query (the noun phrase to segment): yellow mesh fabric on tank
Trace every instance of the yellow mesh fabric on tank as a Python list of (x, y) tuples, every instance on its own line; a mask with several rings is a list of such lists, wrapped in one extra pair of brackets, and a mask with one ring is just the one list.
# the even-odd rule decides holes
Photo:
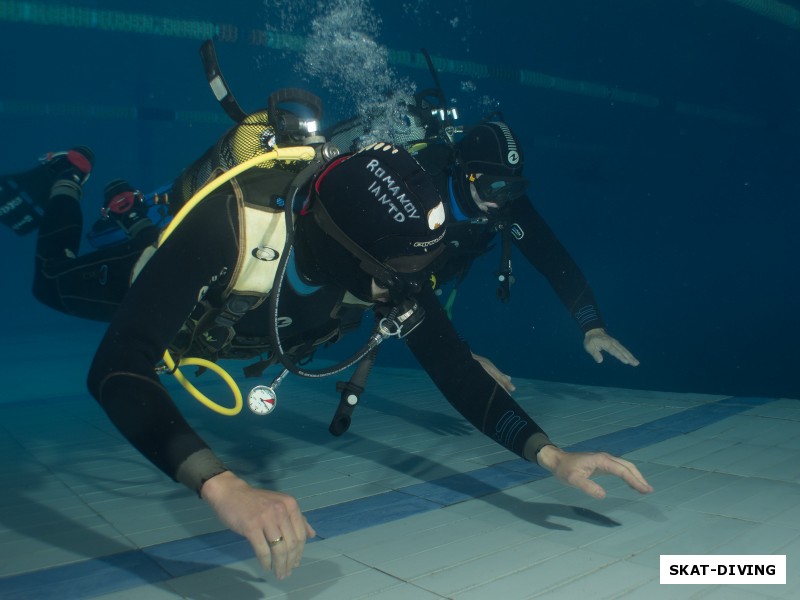
[[(199, 159), (184, 171), (176, 181), (173, 190), (177, 190), (181, 196), (170, 208), (176, 212), (187, 199), (191, 197), (217, 173), (228, 170), (254, 157), (271, 151), (275, 136), (274, 128), (269, 122), (266, 110), (260, 110), (253, 113), (231, 129)], [(299, 161), (270, 160), (254, 168), (289, 170), (296, 173), (302, 166)]]

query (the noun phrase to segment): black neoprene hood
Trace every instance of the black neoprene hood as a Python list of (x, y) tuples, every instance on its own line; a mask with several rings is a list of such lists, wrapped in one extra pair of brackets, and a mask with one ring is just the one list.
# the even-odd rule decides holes
[(457, 155), (460, 168), (466, 173), (479, 173), (498, 176), (518, 177), (522, 175), (524, 164), (524, 156), (522, 148), (517, 138), (505, 123), (492, 121), (483, 123), (471, 129), (458, 144)]
[(394, 263), (399, 271), (414, 272), (427, 266), (442, 250), (445, 230), (445, 213), (442, 201), (431, 179), (408, 152), (390, 144), (378, 143), (362, 151), (336, 159), (323, 171), (314, 184), (315, 200), (311, 208), (320, 226), (330, 235), (342, 242), (342, 235), (377, 261)]

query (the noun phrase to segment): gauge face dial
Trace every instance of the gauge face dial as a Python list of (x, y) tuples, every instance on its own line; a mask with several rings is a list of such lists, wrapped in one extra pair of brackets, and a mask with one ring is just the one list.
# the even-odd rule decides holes
[(266, 415), (271, 413), (274, 409), (276, 405), (276, 395), (273, 389), (268, 386), (260, 385), (253, 388), (249, 393), (247, 399), (250, 410), (257, 415)]

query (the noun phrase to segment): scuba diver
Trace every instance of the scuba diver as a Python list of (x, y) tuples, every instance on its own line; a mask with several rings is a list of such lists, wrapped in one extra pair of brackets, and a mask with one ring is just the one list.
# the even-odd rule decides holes
[(627, 348), (608, 334), (593, 293), (583, 273), (527, 196), (528, 181), (523, 175), (525, 160), (521, 143), (508, 125), (501, 121), (487, 120), (468, 130), (460, 140), (454, 143), (421, 143), (411, 147), (412, 154), (431, 176), (441, 196), (445, 198), (449, 224), (447, 242), (452, 249), (445, 265), (436, 271), (437, 283), (454, 282), (445, 306), (450, 312), (458, 285), (466, 276), (475, 259), (487, 252), (496, 238), (500, 237), (501, 261), (497, 274), (498, 280), (497, 297), (504, 302), (509, 300), (514, 279), (511, 264), (511, 245), (515, 244), (532, 266), (542, 273), (584, 334), (583, 347), (598, 363), (603, 362), (603, 351), (627, 365), (636, 366), (640, 363)]
[[(392, 141), (408, 150), (431, 176), (442, 198), (448, 215), (447, 261), (439, 261), (435, 270), (437, 293), (443, 294), (445, 284), (451, 284), (449, 295), (444, 301), (445, 310), (450, 317), (459, 285), (465, 279), (474, 261), (491, 249), (494, 241), (499, 237), (501, 250), (497, 295), (502, 302), (509, 302), (514, 278), (512, 268), (512, 245), (516, 245), (531, 265), (543, 275), (584, 334), (583, 347), (598, 364), (604, 362), (603, 351), (627, 365), (638, 366), (639, 361), (625, 346), (608, 334), (593, 292), (580, 268), (532, 203), (526, 192), (529, 183), (523, 174), (525, 160), (521, 142), (497, 111), (464, 133), (464, 127), (455, 124), (459, 118), (458, 109), (448, 103), (430, 55), (422, 48), (435, 87), (422, 90), (406, 103), (407, 113), (390, 134)], [(356, 117), (334, 124), (324, 134), (340, 148), (355, 152), (371, 135), (372, 125), (368, 117)], [(510, 379), (485, 358), (475, 356), (511, 392), (514, 388)]]

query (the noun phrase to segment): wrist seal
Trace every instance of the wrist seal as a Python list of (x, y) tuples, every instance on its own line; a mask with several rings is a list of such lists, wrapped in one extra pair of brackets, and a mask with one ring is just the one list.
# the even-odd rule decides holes
[(228, 471), (227, 467), (216, 457), (210, 449), (202, 449), (192, 454), (183, 461), (177, 471), (175, 479), (197, 493), (200, 497), (200, 491), (204, 483), (213, 477), (223, 472)]
[(538, 464), (538, 454), (541, 449), (546, 446), (556, 446), (548, 437), (545, 433), (535, 433), (526, 441), (523, 452), (523, 457), (527, 460)]

